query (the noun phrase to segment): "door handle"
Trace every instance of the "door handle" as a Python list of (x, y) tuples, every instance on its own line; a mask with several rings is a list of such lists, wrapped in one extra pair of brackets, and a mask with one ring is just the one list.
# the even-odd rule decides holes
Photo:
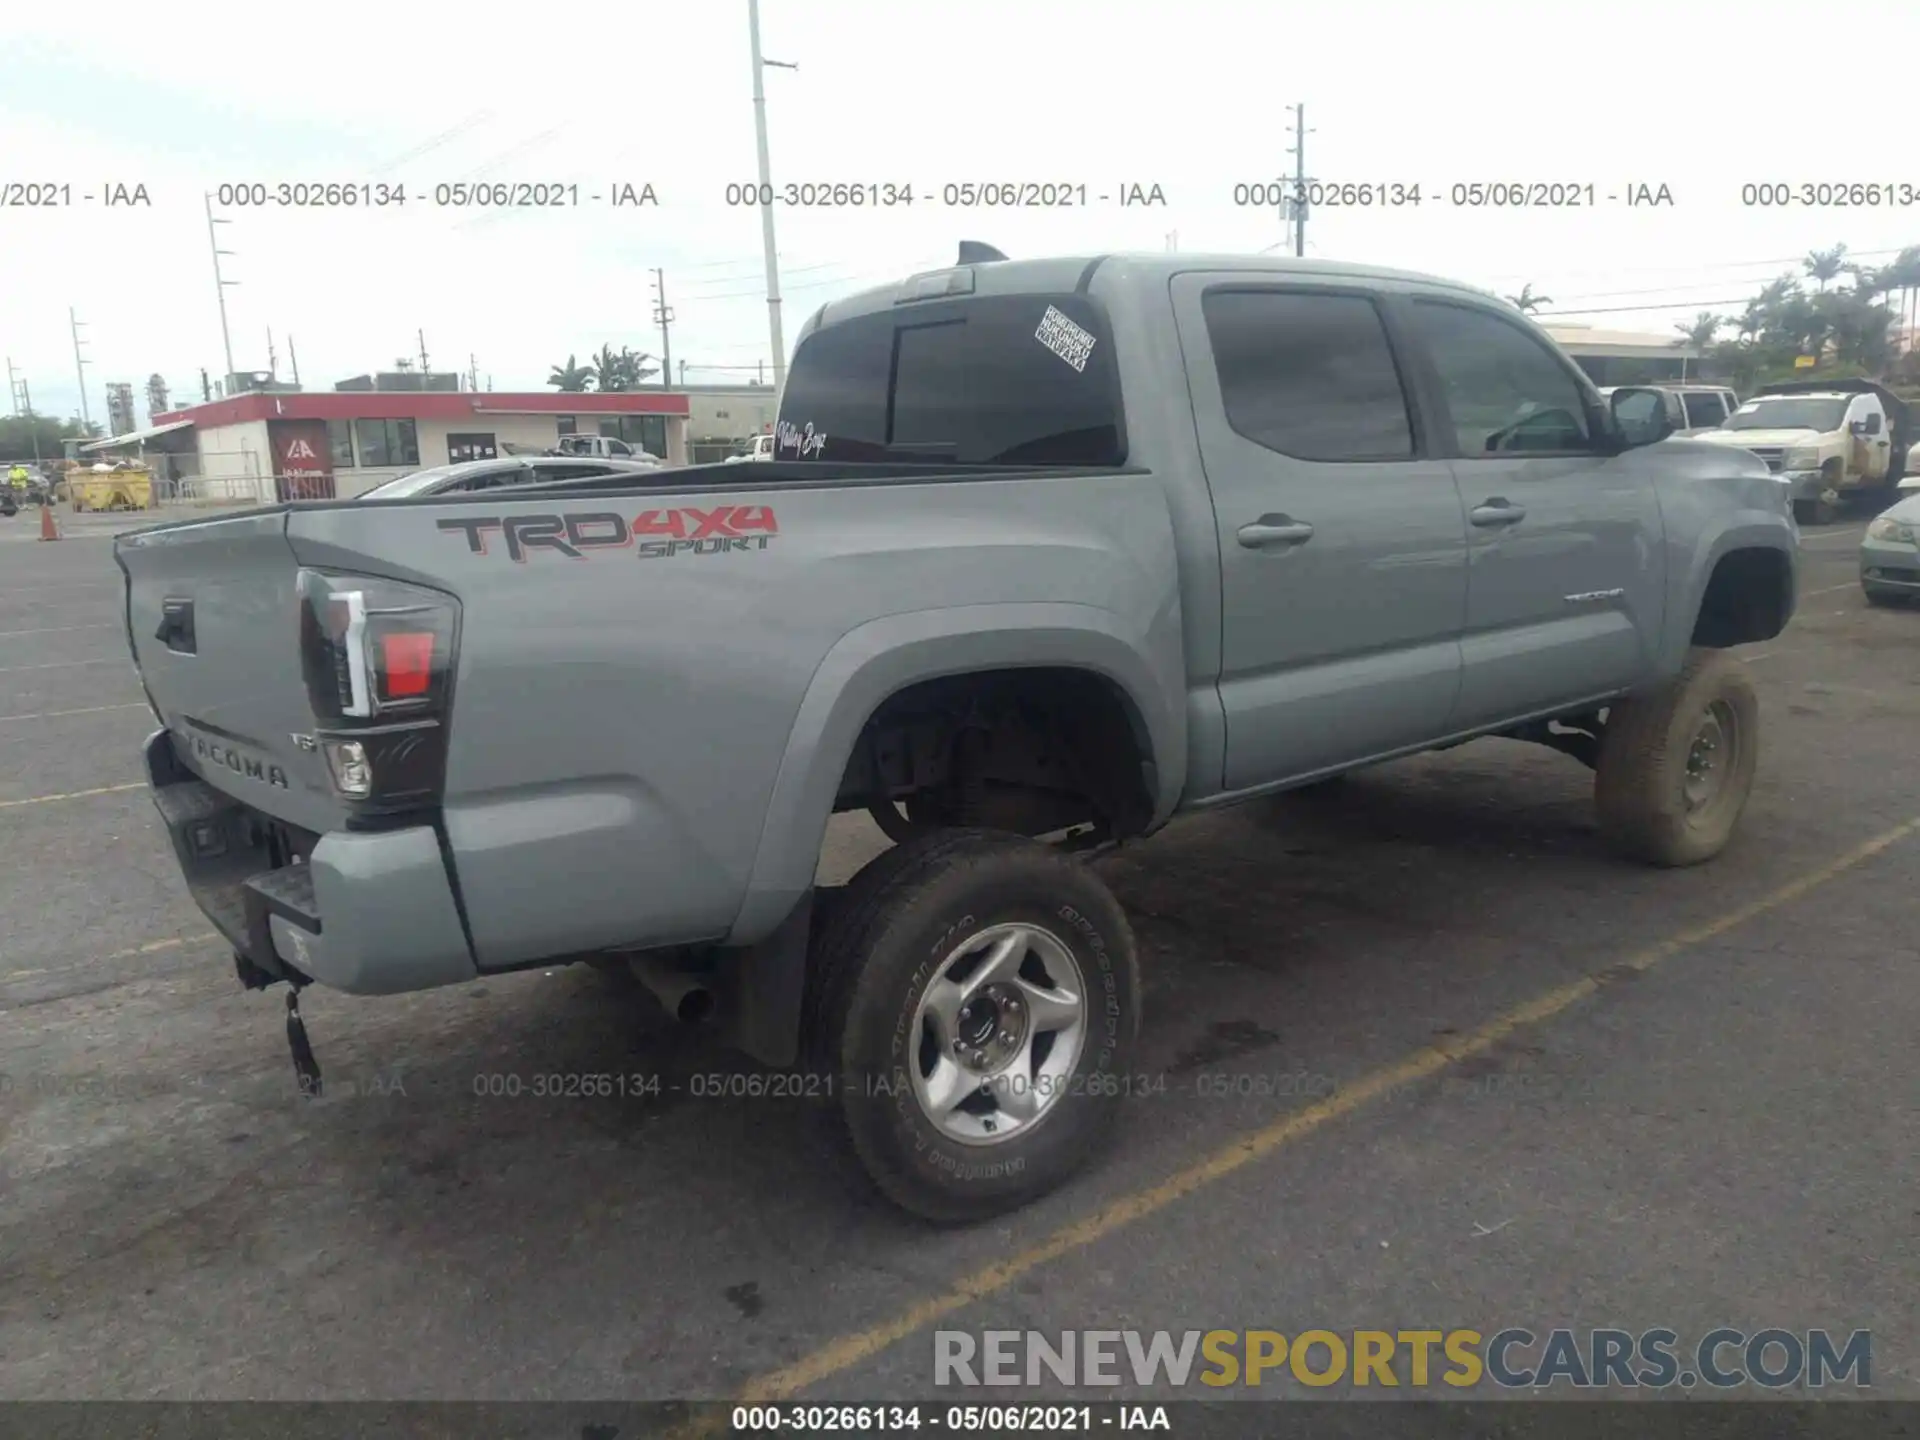
[(1501, 497), (1494, 497), (1469, 512), (1470, 521), (1475, 527), (1487, 528), (1513, 525), (1524, 519), (1526, 512), (1524, 507), (1513, 504)]
[(1315, 532), (1311, 524), (1296, 521), (1284, 514), (1263, 515), (1258, 521), (1240, 527), (1237, 533), (1238, 542), (1245, 548), (1258, 549), (1273, 546), (1295, 546), (1310, 540)]

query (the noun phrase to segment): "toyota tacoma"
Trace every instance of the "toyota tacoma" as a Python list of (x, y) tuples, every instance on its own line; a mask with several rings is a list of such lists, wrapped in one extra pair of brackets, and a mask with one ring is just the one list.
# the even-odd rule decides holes
[[(1150, 835), (1172, 819), (1490, 735), (1537, 741), (1592, 767), (1598, 829), (1624, 854), (1663, 867), (1709, 861), (1736, 830), (1760, 753), (1755, 692), (1733, 648), (1779, 635), (1794, 609), (1797, 539), (1787, 486), (1746, 450), (1671, 437), (1662, 394), (1624, 386), (1605, 399), (1541, 328), (1490, 294), (1417, 274), (1300, 259), (1147, 255), (1012, 261), (970, 245), (957, 265), (825, 305), (799, 337), (768, 463), (379, 502), (312, 501), (151, 528), (117, 538), (129, 641), (159, 726), (144, 748), (152, 793), (193, 896), (230, 943), (244, 984), (285, 984), (297, 1069), (317, 1078), (296, 1004), (305, 985), (389, 995), (577, 959), (628, 967), (750, 1057), (815, 1079), (841, 1141), (892, 1201), (937, 1221), (979, 1218), (1025, 1202), (1075, 1173), (1111, 1129), (1133, 1060), (1144, 995), (1129, 920), (1085, 856)], [(823, 837), (835, 812), (866, 812), (895, 843), (842, 888), (815, 886)]]

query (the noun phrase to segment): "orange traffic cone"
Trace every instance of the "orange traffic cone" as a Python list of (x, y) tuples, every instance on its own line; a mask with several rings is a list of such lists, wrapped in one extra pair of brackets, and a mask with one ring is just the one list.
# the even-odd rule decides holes
[(41, 531), (39, 539), (43, 541), (57, 540), (61, 538), (55, 519), (53, 505), (49, 502), (41, 505)]

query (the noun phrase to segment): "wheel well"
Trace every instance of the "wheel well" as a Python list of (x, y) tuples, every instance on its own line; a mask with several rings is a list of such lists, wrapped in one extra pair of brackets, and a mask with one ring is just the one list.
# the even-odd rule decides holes
[(895, 693), (878, 707), (863, 728), (838, 789), (836, 811), (905, 802), (913, 823), (982, 825), (1036, 835), (1090, 824), (1115, 839), (1142, 832), (1153, 816), (1155, 785), (1151, 745), (1143, 719), (1124, 690), (1100, 674), (1067, 667), (1027, 667), (975, 672), (921, 682)]
[(1791, 597), (1791, 571), (1786, 554), (1775, 549), (1758, 547), (1732, 550), (1719, 559), (1703, 595), (1693, 630), (1693, 646), (1721, 648), (1771, 639), (1780, 634), (1786, 625)]

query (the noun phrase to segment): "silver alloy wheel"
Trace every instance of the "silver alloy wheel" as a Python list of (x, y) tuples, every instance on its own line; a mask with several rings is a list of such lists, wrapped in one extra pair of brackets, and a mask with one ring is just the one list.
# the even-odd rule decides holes
[(915, 1096), (924, 1114), (944, 1136), (971, 1145), (995, 1144), (1029, 1131), (1052, 1110), (1066, 1090), (1084, 1047), (1089, 1026), (1088, 998), (1081, 972), (1069, 948), (1044, 927), (1015, 923), (987, 927), (955, 949), (940, 963), (916, 1005), (910, 1070)]
[(1715, 701), (1708, 708), (1689, 746), (1682, 789), (1689, 820), (1708, 809), (1725, 793), (1727, 780), (1737, 767), (1741, 739), (1738, 719), (1731, 706), (1724, 701)]

